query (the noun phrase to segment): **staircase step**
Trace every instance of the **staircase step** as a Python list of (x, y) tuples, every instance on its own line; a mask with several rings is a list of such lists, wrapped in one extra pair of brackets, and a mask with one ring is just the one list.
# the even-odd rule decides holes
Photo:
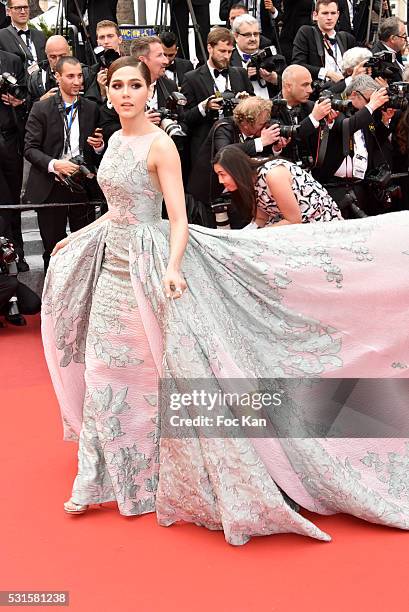
[(21, 216), (22, 220), (22, 232), (24, 233), (27, 231), (38, 230), (37, 215), (34, 211), (24, 211)]

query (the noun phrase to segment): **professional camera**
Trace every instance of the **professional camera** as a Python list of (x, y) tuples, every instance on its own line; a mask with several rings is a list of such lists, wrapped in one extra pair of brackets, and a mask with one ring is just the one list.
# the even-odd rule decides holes
[(286, 138), (287, 139), (292, 138), (296, 136), (300, 128), (300, 125), (280, 125), (280, 137)]
[(336, 98), (332, 92), (328, 90), (324, 90), (318, 100), (320, 102), (327, 100), (331, 100), (331, 106), (332, 110), (341, 112), (347, 115), (351, 115), (355, 110), (351, 101), (349, 100), (345, 100), (341, 98)]
[(358, 200), (356, 195), (352, 189), (349, 189), (345, 194), (342, 200), (339, 205), (341, 212), (345, 218), (365, 218), (368, 216), (358, 205)]
[(13, 96), (18, 99), (23, 100), (25, 97), (26, 93), (23, 88), (19, 86), (16, 77), (11, 74), (7, 72), (3, 72), (5, 73), (0, 74), (0, 95), (9, 94)]
[(288, 103), (286, 99), (282, 98), (275, 98), (271, 100), (272, 102), (271, 117), (273, 117), (278, 114), (279, 114), (280, 110), (287, 109)]
[(402, 191), (399, 185), (392, 183), (392, 180), (396, 177), (392, 173), (388, 165), (389, 164), (381, 164), (380, 166), (372, 170), (367, 173), (365, 179), (375, 198), (378, 202), (382, 204), (384, 208), (390, 207), (393, 198), (398, 199), (402, 199)]
[(321, 96), (324, 91), (329, 90), (330, 86), (334, 83), (330, 80), (315, 79), (311, 84), (312, 92), (310, 95), (310, 100), (314, 101), (317, 100)]
[(369, 58), (363, 67), (371, 68), (371, 75), (374, 79), (379, 77), (383, 78), (387, 80), (394, 76), (394, 71), (392, 66), (394, 62), (393, 52), (384, 51), (373, 54), (373, 57)]
[(225, 192), (218, 198), (212, 202), (210, 204), (212, 211), (215, 215), (217, 229), (231, 229), (230, 224), (228, 213), (229, 208), (232, 206), (231, 193)]
[(85, 179), (91, 180), (96, 176), (85, 164), (83, 156), (79, 155), (74, 157), (69, 160), (72, 163), (77, 165), (78, 169), (72, 174), (61, 179), (59, 179), (63, 185), (65, 185), (71, 191), (75, 193), (84, 193), (85, 189)]
[(409, 82), (394, 82), (388, 86), (387, 91), (389, 96), (389, 100), (384, 106), (384, 108), (389, 108), (401, 110), (407, 110), (409, 103)]
[[(257, 74), (255, 78), (259, 78), (259, 72), (260, 68), (264, 68), (270, 72), (273, 71), (277, 72), (282, 73), (286, 66), (286, 61), (284, 56), (277, 54), (274, 46), (270, 46), (263, 49), (251, 55), (248, 65), (248, 67), (255, 67), (257, 71)], [(267, 64), (265, 60), (269, 60)]]
[(97, 61), (99, 64), (101, 69), (108, 69), (114, 61), (120, 58), (121, 56), (119, 53), (112, 49), (106, 49), (101, 46), (94, 48), (94, 51)]
[(217, 92), (216, 93), (213, 99), (215, 99), (219, 103), (223, 113), (223, 117), (228, 117), (232, 116), (235, 108), (239, 103), (241, 99), (240, 97), (236, 97), (236, 94), (230, 90), (225, 90), (223, 93)]
[[(15, 263), (17, 259), (17, 255), (15, 251), (13, 243), (5, 237), (0, 237), (0, 268), (4, 274), (10, 274), (11, 269), (11, 275), (17, 275), (17, 267)], [(14, 265), (15, 267), (15, 274), (14, 271)]]
[(186, 97), (181, 93), (174, 91), (168, 97), (166, 101), (166, 106), (159, 108), (157, 112), (160, 114), (161, 118), (160, 126), (165, 132), (168, 135), (172, 138), (177, 137), (187, 137), (179, 122), (182, 111), (187, 102)]

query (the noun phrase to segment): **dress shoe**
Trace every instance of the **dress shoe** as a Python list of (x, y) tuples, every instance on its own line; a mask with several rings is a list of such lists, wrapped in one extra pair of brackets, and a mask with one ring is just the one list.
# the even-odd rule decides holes
[(26, 326), (27, 324), (26, 319), (20, 314), (14, 314), (12, 315), (6, 315), (6, 321), (11, 324), (15, 326)]
[(30, 270), (30, 268), (27, 262), (24, 258), (20, 259), (19, 259), (17, 263), (17, 268), (19, 272), (26, 272)]

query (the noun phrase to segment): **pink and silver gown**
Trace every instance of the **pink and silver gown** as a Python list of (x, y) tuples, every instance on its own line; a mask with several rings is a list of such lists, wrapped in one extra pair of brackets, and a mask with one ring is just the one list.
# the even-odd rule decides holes
[(286, 378), (344, 378), (373, 377), (390, 379), (394, 392), (409, 374), (409, 212), (395, 213), (369, 219), (280, 227), (256, 231), (218, 231), (192, 225), (182, 266), (189, 289), (180, 300), (167, 300), (161, 284), (169, 252), (169, 223), (161, 219), (162, 196), (153, 186), (147, 168), (148, 151), (158, 131), (137, 138), (114, 133), (97, 175), (109, 205), (110, 217), (72, 240), (52, 261), (45, 285), (43, 304), (43, 335), (46, 358), (61, 409), (66, 439), (79, 439), (79, 464), (71, 498), (80, 505), (116, 500), (122, 515), (137, 515), (155, 510), (162, 526), (181, 520), (223, 530), (230, 544), (244, 544), (251, 536), (291, 532), (329, 541), (328, 536), (286, 502), (283, 491), (303, 508), (322, 514), (349, 513), (368, 521), (409, 529), (409, 442), (402, 438), (327, 438), (323, 437), (213, 438), (194, 434), (186, 438), (161, 437), (158, 410), (158, 382), (161, 377), (170, 380), (205, 379), (217, 385), (231, 379)]

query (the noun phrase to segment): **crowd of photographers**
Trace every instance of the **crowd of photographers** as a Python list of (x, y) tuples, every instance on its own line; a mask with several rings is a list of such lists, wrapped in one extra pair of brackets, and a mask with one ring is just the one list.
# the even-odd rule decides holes
[[(285, 2), (258, 0), (258, 12), (236, 2), (220, 2), (220, 16), (227, 24), (211, 28), (206, 39), (208, 57), (194, 69), (190, 59), (179, 57), (177, 35), (167, 30), (158, 37), (139, 37), (131, 43), (130, 54), (141, 59), (150, 70), (153, 87), (145, 114), (173, 138), (181, 155), (189, 221), (211, 227), (228, 224), (236, 230), (250, 223), (223, 193), (223, 187), (213, 169), (212, 160), (226, 146), (235, 144), (250, 158), (284, 157), (309, 173), (326, 188), (346, 219), (408, 208), (408, 180), (409, 72), (404, 69), (403, 55), (407, 45), (406, 24), (396, 17), (382, 19), (377, 43), (369, 50), (354, 37), (353, 3), (317, 0), (311, 22), (302, 3), (293, 3), (291, 25), (298, 24), (290, 42), (285, 35), (291, 30)], [(73, 232), (95, 219), (95, 208), (88, 202), (103, 199), (94, 176), (110, 136), (120, 128), (119, 118), (107, 100), (106, 82), (108, 66), (123, 52), (120, 31), (115, 21), (103, 20), (97, 23), (95, 60), (88, 66), (71, 56), (68, 40), (58, 34), (46, 40), (42, 33), (28, 28), (29, 13), (28, 0), (8, 0), (7, 9), (12, 24), (0, 32), (0, 204), (37, 204), (38, 223), (44, 248), (44, 268), (46, 272), (54, 245), (65, 236), (67, 221)], [(0, 207), (0, 310), (11, 322), (24, 324), (15, 302), (18, 294), (20, 312), (34, 312), (40, 305), (17, 281), (17, 271), (26, 271), (20, 212)], [(29, 171), (23, 186), (24, 158)], [(345, 31), (339, 29), (339, 23), (348, 24)]]

